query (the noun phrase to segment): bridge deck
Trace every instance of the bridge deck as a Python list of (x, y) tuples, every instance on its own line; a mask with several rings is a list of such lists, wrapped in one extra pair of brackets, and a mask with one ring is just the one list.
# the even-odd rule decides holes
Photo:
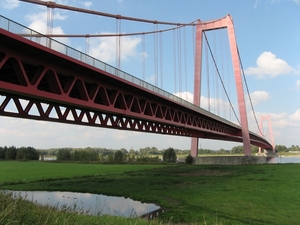
[[(76, 50), (46, 37), (37, 37), (37, 33), (28, 39), (15, 34), (14, 33), (24, 33), (24, 29), (28, 29), (29, 34), (35, 32), (15, 23), (18, 28), (16, 32), (12, 33), (4, 29), (0, 29), (0, 93), (7, 98), (0, 107), (0, 115), (61, 122), (103, 127), (176, 135), (224, 140), (241, 142), (241, 128), (235, 124), (198, 107), (156, 87)], [(251, 143), (267, 149), (271, 146), (266, 140), (250, 131)], [(6, 108), (9, 101), (14, 101), (19, 109), (16, 113), (9, 112)], [(39, 111), (38, 115), (32, 115), (28, 113), (34, 104)], [(28, 105), (23, 109), (20, 105), (20, 99), (28, 99)], [(54, 118), (50, 117), (50, 111), (55, 111), (58, 117)], [(42, 103), (47, 103), (47, 108), (43, 110)], [(67, 119), (71, 113), (74, 119)], [(64, 110), (59, 108), (64, 106)]]

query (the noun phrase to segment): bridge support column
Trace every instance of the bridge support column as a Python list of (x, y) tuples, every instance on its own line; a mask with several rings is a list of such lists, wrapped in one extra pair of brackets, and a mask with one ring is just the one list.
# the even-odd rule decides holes
[(193, 138), (195, 137), (191, 138), (191, 156), (196, 157), (198, 156), (198, 150), (199, 142), (199, 138)]
[(227, 22), (227, 28), (228, 34), (231, 53), (236, 86), (236, 87), (239, 109), (241, 124), (242, 133), (244, 150), (244, 154), (247, 156), (251, 156), (252, 154), (250, 144), (250, 138), (248, 126), (248, 122), (246, 108), (244, 93), (243, 86), (243, 82), (241, 74), (240, 62), (239, 57), (236, 41), (233, 22), (231, 17), (227, 16), (226, 18)]
[[(194, 82), (194, 104), (200, 107), (200, 92), (201, 84), (202, 50), (202, 32), (205, 31), (224, 28), (227, 28), (232, 59), (234, 73), (235, 79), (238, 102), (241, 124), (241, 135), (243, 139), (244, 152), (246, 156), (251, 156), (250, 138), (248, 126), (248, 122), (246, 108), (243, 86), (243, 82), (241, 74), (240, 62), (239, 57), (236, 41), (233, 22), (231, 17), (232, 16), (228, 15), (221, 19), (202, 23), (199, 19), (196, 28), (196, 40), (195, 59)], [(192, 138), (191, 151), (192, 156), (198, 156), (198, 139), (197, 141)]]
[[(201, 85), (201, 79), (202, 59), (202, 25), (200, 20), (198, 20), (196, 27), (196, 41), (195, 39), (196, 46), (195, 53), (194, 82), (194, 89), (193, 104), (199, 106), (200, 108), (200, 103), (201, 97), (200, 93)], [(195, 137), (193, 137), (191, 141), (191, 156), (196, 157), (198, 156), (198, 145), (199, 139)]]
[[(263, 120), (268, 120), (269, 131), (271, 140), (272, 148), (272, 152), (275, 153), (275, 147), (274, 143), (273, 132), (271, 120), (270, 116), (269, 115), (267, 116), (261, 116), (260, 119), (260, 125), (259, 123), (260, 133), (262, 137), (263, 135), (262, 131), (263, 125)], [(261, 153), (261, 147), (259, 147), (259, 153)]]

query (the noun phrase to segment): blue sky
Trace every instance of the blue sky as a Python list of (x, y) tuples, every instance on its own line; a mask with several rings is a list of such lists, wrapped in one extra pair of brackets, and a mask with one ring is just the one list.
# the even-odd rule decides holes
[[(189, 23), (198, 19), (204, 21), (221, 18), (228, 14), (232, 15), (238, 45), (251, 96), (257, 117), (268, 115), (271, 116), (275, 143), (288, 146), (299, 145), (300, 123), (300, 0), (249, 0), (245, 1), (231, 0), (212, 0), (208, 1), (200, 0), (153, 0), (149, 1), (129, 0), (57, 0), (56, 3), (69, 5), (114, 14), (152, 20)], [(185, 149), (190, 149), (190, 138), (159, 135), (86, 127), (13, 118), (0, 117), (0, 145), (31, 146), (38, 148), (65, 147), (96, 147), (136, 149), (152, 146), (162, 149), (170, 147)], [(190, 100), (193, 95), (193, 31), (192, 27), (188, 27), (179, 34), (173, 32), (163, 33), (163, 55), (162, 59), (163, 65), (162, 73), (155, 78), (155, 74), (161, 70), (160, 64), (155, 72), (154, 48), (154, 36), (145, 36), (144, 49), (141, 35), (122, 38), (122, 48), (121, 69), (150, 83), (157, 84), (164, 89)], [(115, 33), (117, 29), (116, 20), (92, 15), (58, 9), (54, 9), (53, 33), (60, 34), (88, 34)], [(0, 5), (0, 14), (43, 33), (47, 32), (47, 7), (22, 2), (15, 0), (1, 0)], [(112, 65), (116, 65), (115, 52), (115, 39), (92, 38), (88, 41), (82, 38), (65, 38), (59, 40), (79, 50), (86, 52)], [(233, 77), (230, 78), (231, 70), (230, 54), (226, 40), (226, 29), (207, 33), (207, 37), (219, 64), (220, 70), (227, 76), (230, 95), (235, 106), (236, 100)], [(219, 92), (215, 86), (207, 89), (207, 79), (203, 74), (201, 106), (206, 109), (211, 108), (214, 113), (221, 112), (228, 102), (224, 97), (213, 94)], [(122, 33), (152, 31), (155, 25), (136, 22), (122, 21), (118, 24)], [(223, 148), (228, 149), (241, 143), (220, 142), (205, 140), (200, 140), (202, 148), (218, 149)], [(254, 133), (258, 131), (250, 107), (247, 107), (249, 126)], [(179, 53), (178, 45), (175, 51), (177, 57), (174, 61), (174, 46), (173, 41), (174, 33), (180, 46), (186, 45), (186, 50), (181, 46), (181, 61), (178, 59)], [(203, 61), (203, 67), (208, 66), (203, 72), (212, 71), (210, 64)], [(159, 25), (156, 29), (164, 29), (169, 27)], [(146, 66), (146, 73), (142, 70), (143, 61)], [(264, 131), (267, 132), (267, 123), (264, 123)], [(227, 112), (220, 116), (229, 117)], [(210, 83), (214, 83), (215, 78), (211, 78)], [(184, 77), (179, 78), (180, 74)]]

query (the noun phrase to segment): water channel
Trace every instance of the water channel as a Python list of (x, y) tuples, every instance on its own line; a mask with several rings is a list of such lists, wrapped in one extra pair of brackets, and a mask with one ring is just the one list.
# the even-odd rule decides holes
[(158, 210), (160, 207), (154, 204), (141, 203), (141, 202), (132, 200), (132, 199), (121, 197), (116, 197), (94, 194), (85, 193), (65, 192), (58, 192), (36, 191), (11, 191), (14, 197), (20, 196), (25, 199), (43, 205), (55, 206), (59, 209), (66, 209), (77, 212), (90, 215), (109, 215), (127, 217), (139, 217), (154, 211)]

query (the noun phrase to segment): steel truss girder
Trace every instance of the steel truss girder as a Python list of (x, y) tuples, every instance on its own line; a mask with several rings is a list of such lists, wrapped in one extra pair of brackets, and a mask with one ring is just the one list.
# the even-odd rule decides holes
[[(86, 109), (80, 109), (70, 106), (66, 107), (55, 103), (43, 103), (38, 100), (21, 98), (11, 95), (6, 95), (3, 99), (0, 109), (0, 115), (7, 116), (40, 120), (56, 122), (60, 122), (74, 124), (91, 126), (127, 130), (133, 130), (145, 132), (157, 133), (173, 135), (190, 136), (201, 135), (201, 132), (174, 126), (165, 124), (129, 118), (119, 115), (114, 115), (97, 111), (90, 111)], [(7, 111), (5, 109), (8, 105), (9, 102), (14, 102), (16, 110), (15, 112)]]
[[(194, 136), (203, 137), (205, 133), (210, 132), (223, 135), (228, 134), (236, 135), (236, 130), (222, 124), (219, 124), (207, 118), (196, 115), (190, 114), (174, 107), (160, 103), (144, 96), (139, 96), (135, 93), (122, 89), (113, 87), (111, 84), (105, 84), (105, 80), (101, 80), (86, 78), (82, 75), (77, 74), (72, 71), (66, 71), (62, 68), (57, 68), (47, 63), (38, 62), (38, 58), (32, 61), (27, 57), (25, 62), (22, 56), (11, 53), (0, 51), (0, 90), (4, 96), (6, 96), (1, 106), (0, 114), (2, 115), (34, 119), (79, 124), (84, 125), (95, 126), (151, 132), (187, 136)], [(8, 102), (14, 101), (17, 112), (13, 113), (7, 109)], [(50, 113), (55, 113), (57, 118), (50, 117)], [(35, 116), (29, 113), (35, 108)], [(72, 120), (68, 119), (72, 115)], [(100, 120), (100, 124), (95, 122)], [(43, 108), (47, 104), (47, 108)], [(64, 111), (60, 108), (64, 107)], [(65, 73), (57, 72), (64, 71)]]
[[(6, 39), (0, 35), (0, 96), (0, 115), (15, 117), (83, 125), (128, 130), (175, 135), (233, 141), (241, 141), (241, 133), (240, 129), (220, 120), (210, 117), (157, 94), (99, 69), (93, 67), (27, 40), (10, 34), (11, 38), (17, 38), (18, 49), (9, 47), (5, 43)], [(11, 112), (9, 103), (14, 104), (16, 110)], [(258, 142), (262, 141), (258, 137)]]

